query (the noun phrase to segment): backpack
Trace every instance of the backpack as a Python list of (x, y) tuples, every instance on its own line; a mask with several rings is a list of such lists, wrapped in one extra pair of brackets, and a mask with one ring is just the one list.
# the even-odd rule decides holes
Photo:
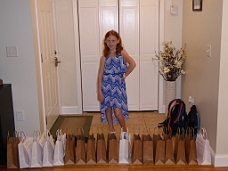
[(167, 127), (168, 131), (170, 130), (172, 131), (172, 135), (175, 135), (177, 131), (177, 128), (180, 128), (181, 131), (183, 127), (185, 130), (187, 127), (187, 115), (185, 107), (185, 102), (180, 99), (175, 99), (171, 101), (168, 106), (168, 110), (167, 117), (165, 121), (161, 123), (159, 123), (159, 127), (163, 127), (161, 126)]
[(193, 105), (190, 109), (190, 110), (187, 116), (187, 126), (192, 128), (194, 129), (194, 133), (195, 135), (199, 132), (200, 126), (200, 122), (199, 115), (198, 113), (195, 105)]

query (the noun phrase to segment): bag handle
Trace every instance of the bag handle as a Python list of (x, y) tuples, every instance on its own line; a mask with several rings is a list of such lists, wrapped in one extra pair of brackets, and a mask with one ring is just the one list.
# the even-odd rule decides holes
[(58, 141), (62, 141), (62, 134), (63, 136), (62, 131), (61, 129), (57, 129), (56, 134), (57, 139)]
[(201, 131), (204, 141), (205, 140), (207, 139), (207, 132), (205, 128), (203, 127), (202, 126)]
[(194, 128), (192, 127), (187, 127), (187, 129), (185, 131), (185, 136), (189, 138), (190, 140), (193, 139), (194, 135)]
[(84, 131), (82, 127), (78, 128), (77, 129), (78, 135), (83, 135), (84, 137)]
[(175, 103), (180, 105), (180, 108), (178, 112), (178, 116), (174, 122), (175, 123), (179, 120), (180, 116), (184, 109), (184, 105), (181, 99), (178, 99), (178, 101), (179, 102)]
[(140, 128), (139, 126), (136, 134), (136, 130), (135, 132), (136, 128), (135, 126), (133, 129), (134, 134), (137, 135), (137, 134), (140, 135)]
[(18, 131), (18, 135), (20, 142), (23, 142), (26, 138), (26, 133), (25, 135), (24, 131), (20, 131), (19, 133)]
[(89, 133), (89, 134), (93, 134), (93, 128), (91, 126)]
[(77, 139), (80, 140), (85, 140), (84, 134), (84, 130), (81, 128), (77, 128), (78, 132), (77, 135)]
[[(10, 133), (10, 131), (8, 131), (7, 136), (7, 140), (9, 140), (11, 138)], [(17, 131), (14, 131), (13, 133), (13, 137), (18, 137), (18, 135)]]
[(40, 137), (41, 136), (40, 131), (34, 131), (33, 134), (33, 142), (38, 141), (39, 141)]
[(171, 139), (172, 137), (172, 131), (171, 126), (168, 130), (168, 127), (164, 127), (163, 130), (163, 134), (167, 134), (169, 136), (167, 138)]
[(123, 131), (123, 127), (121, 127), (120, 139), (128, 139), (130, 142), (130, 137), (128, 128), (127, 127), (127, 132), (125, 132)]

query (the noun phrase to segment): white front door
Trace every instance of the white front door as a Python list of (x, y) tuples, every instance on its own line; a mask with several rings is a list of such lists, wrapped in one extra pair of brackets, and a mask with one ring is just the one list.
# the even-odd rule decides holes
[(139, 62), (140, 74), (139, 81), (140, 85), (139, 98), (140, 103), (139, 108), (141, 110), (158, 110), (158, 73), (158, 60), (151, 60), (155, 55), (155, 51), (159, 51), (159, 38), (158, 40), (159, 32), (159, 0), (140, 0), (140, 38), (139, 40), (140, 44), (139, 48), (140, 50), (139, 57), (140, 55)]
[(140, 27), (139, 22), (139, 0), (120, 0), (119, 5), (120, 15), (119, 19), (120, 27), (119, 25), (119, 30), (123, 43), (124, 47), (127, 51), (130, 56), (135, 60), (136, 64), (136, 66), (133, 72), (127, 77), (126, 81), (128, 100), (128, 108), (129, 110), (138, 111), (140, 102), (139, 99), (140, 84), (139, 81), (140, 74), (139, 55), (139, 43), (140, 45), (139, 38), (139, 31)]
[(99, 31), (99, 27), (98, 20), (99, 22), (98, 9), (98, 1), (94, 0), (79, 0), (78, 3), (78, 12), (80, 17), (79, 20), (80, 43), (81, 61), (82, 84), (83, 100), (83, 111), (98, 111), (99, 109), (96, 92), (96, 82), (97, 74), (99, 63), (100, 55), (101, 57), (100, 50)]
[(57, 67), (58, 63), (56, 46), (55, 37), (54, 26), (53, 11), (52, 0), (36, 0), (37, 6), (37, 11), (39, 42), (40, 48), (41, 66), (42, 74), (41, 74), (43, 86), (44, 113), (46, 118), (46, 129), (50, 130), (53, 124), (59, 115), (59, 103), (58, 78)]

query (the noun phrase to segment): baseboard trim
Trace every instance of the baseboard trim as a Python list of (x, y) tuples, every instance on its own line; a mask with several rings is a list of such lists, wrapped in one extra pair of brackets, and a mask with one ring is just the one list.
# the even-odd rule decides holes
[(61, 109), (61, 114), (82, 114), (80, 110), (79, 112), (79, 108), (76, 106), (62, 106)]
[(215, 167), (228, 167), (228, 154), (215, 154), (213, 150), (211, 151), (212, 159), (212, 163), (214, 166)]

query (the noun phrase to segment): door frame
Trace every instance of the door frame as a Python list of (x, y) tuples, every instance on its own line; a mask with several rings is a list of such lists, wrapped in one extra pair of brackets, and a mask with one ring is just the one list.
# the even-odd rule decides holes
[[(46, 124), (47, 121), (46, 120), (45, 110), (44, 93), (43, 78), (42, 73), (42, 62), (40, 48), (40, 43), (38, 26), (38, 22), (37, 17), (38, 17), (37, 4), (37, 0), (30, 0), (30, 4), (32, 23), (33, 34), (34, 52), (35, 61), (36, 71), (37, 88), (38, 104), (39, 109), (38, 114), (39, 112), (40, 130), (41, 132), (45, 131), (47, 129)], [(60, 92), (58, 91), (58, 97), (59, 106), (61, 106), (60, 99)], [(55, 28), (55, 20), (54, 22), (54, 30)], [(54, 32), (55, 35), (54, 35), (56, 39), (56, 35)], [(56, 44), (56, 48), (58, 48), (57, 46)], [(59, 83), (58, 81), (58, 85), (59, 87)], [(57, 73), (58, 75), (58, 70)]]
[[(165, 37), (165, 26), (164, 28), (165, 22), (165, 0), (161, 0), (159, 1), (160, 5), (160, 16), (159, 20), (160, 24), (159, 29), (160, 30), (159, 33), (160, 33), (159, 38), (159, 51), (161, 50), (162, 46), (162, 42), (164, 41)], [(166, 105), (165, 107), (164, 86), (164, 81), (163, 77), (159, 74), (158, 87), (159, 91), (158, 96), (158, 112), (161, 113), (165, 113)]]
[[(158, 50), (160, 51), (162, 47), (162, 43), (164, 40), (165, 34), (164, 36), (165, 30), (164, 26), (165, 18), (165, 0), (159, 0), (159, 11), (160, 9), (159, 16), (159, 46)], [(165, 100), (164, 93), (164, 80), (162, 76), (158, 73), (159, 74), (158, 81), (158, 112), (161, 113), (165, 113), (165, 110), (166, 108), (164, 100)], [(80, 71), (81, 65), (81, 64), (79, 61), (76, 65), (77, 71), (82, 72)], [(75, 22), (78, 21), (77, 15), (74, 15), (74, 20)], [(75, 27), (75, 31), (76, 35), (78, 33), (78, 27)], [(78, 35), (75, 36), (75, 40), (78, 41), (79, 41)], [(76, 57), (78, 62), (79, 60), (80, 62), (80, 55), (79, 55)], [(71, 0), (75, 3), (76, 3), (77, 0)], [(83, 98), (81, 93), (80, 92), (81, 99)], [(82, 81), (80, 80), (76, 80), (79, 81), (78, 83)], [(73, 9), (75, 9), (74, 7)], [(78, 89), (77, 91), (79, 91)], [(81, 105), (82, 107), (82, 104)]]
[(81, 99), (82, 100), (78, 100), (77, 103), (78, 108), (77, 113), (83, 113), (83, 107), (82, 87), (81, 69), (80, 52), (79, 45), (80, 47), (79, 40), (79, 32), (78, 15), (78, 10), (75, 9), (78, 9), (78, 5), (77, 0), (72, 0), (73, 7), (73, 11), (74, 29), (75, 50), (76, 60), (76, 65), (77, 83), (81, 85), (79, 87), (78, 85), (76, 92), (77, 90), (77, 99)]
[(39, 42), (37, 22), (37, 15), (36, 4), (36, 0), (30, 0), (31, 15), (32, 21), (33, 36), (34, 52), (35, 61), (36, 69), (37, 90), (37, 91), (39, 112), (40, 127), (40, 131), (43, 132), (45, 129), (46, 131), (46, 124), (45, 115), (44, 103), (43, 99), (44, 97), (43, 92), (41, 68), (41, 62), (39, 48)]

